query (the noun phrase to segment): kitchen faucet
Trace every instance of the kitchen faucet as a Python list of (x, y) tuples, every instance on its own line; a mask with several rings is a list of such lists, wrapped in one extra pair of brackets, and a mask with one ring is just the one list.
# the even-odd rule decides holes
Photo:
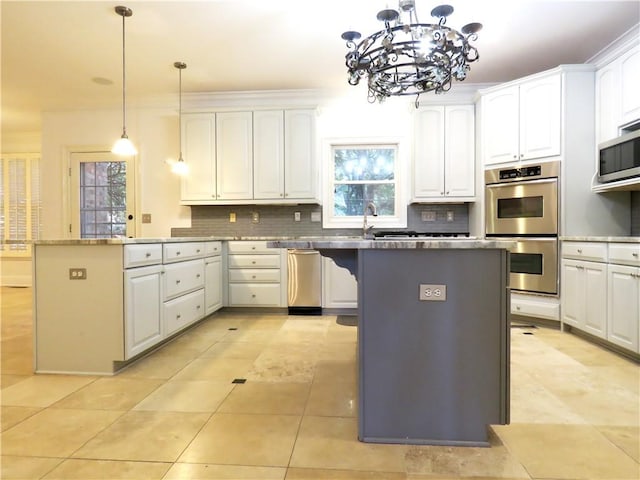
[(376, 206), (373, 202), (369, 201), (366, 205), (364, 209), (363, 218), (363, 238), (368, 239), (373, 238), (373, 233), (372, 235), (371, 231), (374, 225), (368, 226), (367, 221), (367, 212), (369, 211), (373, 217), (378, 215)]

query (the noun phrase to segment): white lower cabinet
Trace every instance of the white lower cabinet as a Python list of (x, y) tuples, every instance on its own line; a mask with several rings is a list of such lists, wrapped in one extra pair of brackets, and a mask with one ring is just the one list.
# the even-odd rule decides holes
[(125, 270), (125, 360), (129, 359), (155, 345), (164, 338), (161, 307), (162, 303), (162, 264)]
[(640, 245), (631, 243), (583, 242), (563, 242), (562, 249), (561, 294), (562, 322), (635, 353), (640, 353)]
[(286, 271), (283, 254), (287, 250), (267, 248), (265, 241), (229, 241), (228, 246), (228, 305), (232, 307), (286, 307)]
[(350, 273), (348, 269), (338, 266), (331, 258), (323, 257), (322, 274), (323, 280), (322, 303), (322, 308), (357, 308), (357, 299), (358, 289), (357, 282), (354, 276)]
[(607, 304), (608, 316), (608, 340), (615, 344), (632, 351), (640, 353), (639, 344), (640, 291), (640, 268), (626, 265), (608, 264), (608, 282), (609, 292)]
[(562, 264), (562, 295), (563, 301), (562, 318), (563, 322), (576, 327), (600, 338), (607, 338), (607, 327), (606, 323), (607, 315), (606, 307), (607, 303), (607, 265), (603, 263), (589, 262), (567, 259), (563, 259)]
[(208, 315), (222, 308), (223, 302), (222, 275), (222, 261), (220, 256), (205, 258), (205, 313)]

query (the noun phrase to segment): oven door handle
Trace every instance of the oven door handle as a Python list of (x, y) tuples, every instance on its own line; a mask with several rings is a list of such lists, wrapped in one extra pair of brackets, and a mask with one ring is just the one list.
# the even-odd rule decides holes
[(557, 183), (558, 179), (556, 178), (552, 178), (550, 179), (526, 180), (509, 182), (499, 183), (486, 184), (486, 189), (510, 187), (525, 185), (532, 185), (553, 183)]

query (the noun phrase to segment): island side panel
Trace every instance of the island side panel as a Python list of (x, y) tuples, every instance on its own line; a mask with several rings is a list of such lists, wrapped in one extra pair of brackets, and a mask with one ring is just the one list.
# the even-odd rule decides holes
[[(35, 370), (39, 372), (76, 373), (95, 373), (106, 374), (113, 373), (113, 361), (124, 361), (122, 245), (35, 245), (34, 272), (35, 286), (34, 291), (35, 319), (34, 330)], [(86, 268), (85, 280), (70, 279), (69, 268)]]
[[(487, 445), (487, 425), (506, 423), (508, 416), (508, 370), (507, 277), (507, 254), (505, 250), (489, 249), (375, 249), (359, 250), (359, 352), (360, 384), (359, 438), (364, 441), (375, 442), (458, 445)], [(420, 284), (446, 285), (446, 301), (420, 301), (419, 296)]]

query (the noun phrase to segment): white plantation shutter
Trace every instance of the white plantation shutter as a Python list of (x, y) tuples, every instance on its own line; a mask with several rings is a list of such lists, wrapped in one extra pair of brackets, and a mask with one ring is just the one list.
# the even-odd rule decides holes
[(29, 241), (38, 239), (40, 230), (40, 189), (39, 156), (34, 154), (3, 155), (0, 164), (0, 237), (2, 241), (0, 248), (3, 255), (30, 255), (31, 249)]

